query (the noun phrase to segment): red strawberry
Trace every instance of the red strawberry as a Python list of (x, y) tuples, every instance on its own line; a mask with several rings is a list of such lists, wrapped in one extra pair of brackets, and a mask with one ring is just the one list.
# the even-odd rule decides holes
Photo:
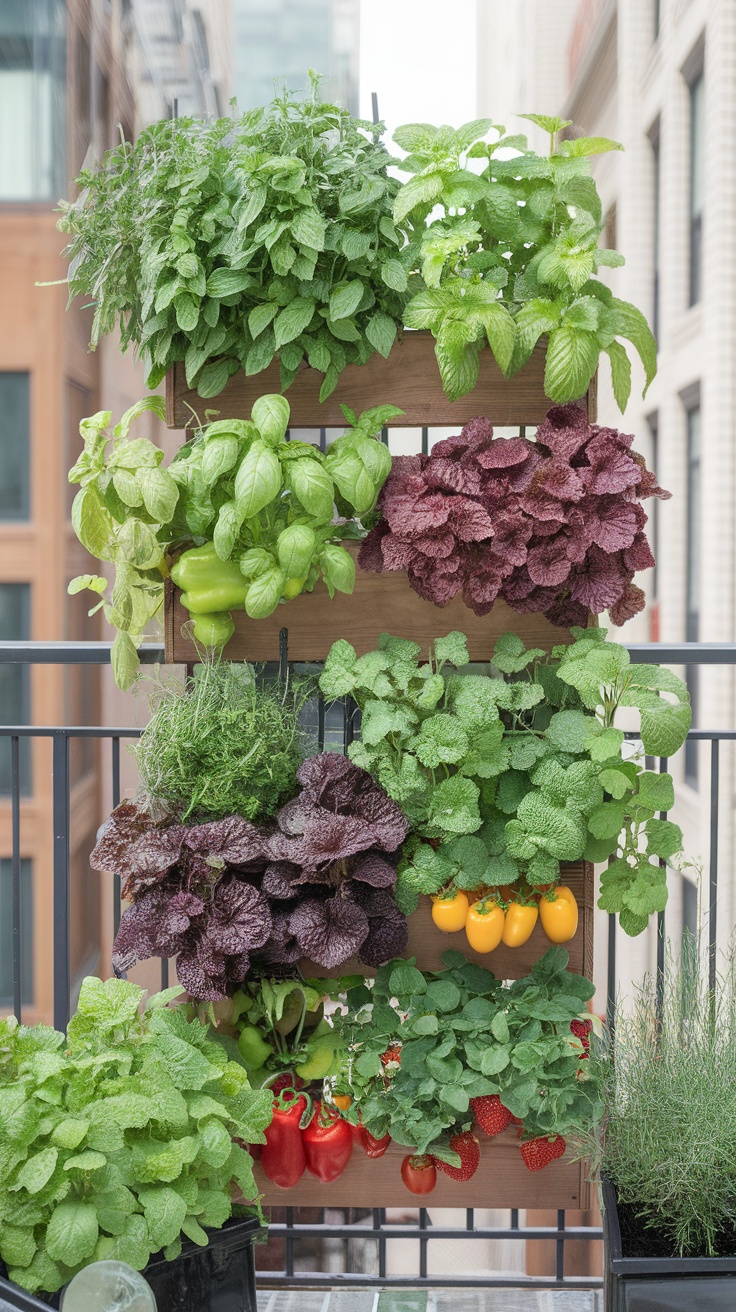
[(549, 1138), (542, 1136), (523, 1142), (520, 1146), (521, 1155), (527, 1169), (534, 1171), (541, 1170), (564, 1154), (566, 1147), (566, 1143), (563, 1137), (559, 1135), (553, 1138)]
[(592, 1026), (592, 1020), (576, 1018), (571, 1021), (570, 1029), (573, 1035), (580, 1040), (584, 1050), (581, 1056), (581, 1060), (589, 1056), (590, 1041), (589, 1037)]
[(473, 1111), (477, 1125), (487, 1135), (494, 1136), (504, 1131), (513, 1119), (511, 1114), (502, 1103), (498, 1095), (488, 1095), (470, 1099), (470, 1105)]
[(401, 1064), (401, 1045), (398, 1043), (392, 1043), (379, 1058), (384, 1067), (391, 1063)]
[(433, 1159), (437, 1168), (453, 1180), (464, 1182), (470, 1179), (475, 1173), (478, 1167), (480, 1159), (480, 1147), (478, 1141), (470, 1131), (454, 1135), (450, 1140), (450, 1148), (459, 1154), (461, 1159), (461, 1167), (454, 1167), (435, 1157)]

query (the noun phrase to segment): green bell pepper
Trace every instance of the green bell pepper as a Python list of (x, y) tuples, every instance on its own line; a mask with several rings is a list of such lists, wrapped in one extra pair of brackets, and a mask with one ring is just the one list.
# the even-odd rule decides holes
[(247, 1069), (257, 1069), (264, 1065), (268, 1058), (273, 1056), (273, 1048), (264, 1039), (258, 1027), (251, 1025), (246, 1025), (241, 1029), (237, 1042), (239, 1051)]
[(245, 608), (245, 595), (251, 582), (242, 575), (238, 561), (222, 561), (217, 554), (213, 543), (209, 542), (200, 547), (190, 549), (182, 553), (171, 571), (171, 579), (182, 592), (182, 604), (193, 614), (207, 614)]

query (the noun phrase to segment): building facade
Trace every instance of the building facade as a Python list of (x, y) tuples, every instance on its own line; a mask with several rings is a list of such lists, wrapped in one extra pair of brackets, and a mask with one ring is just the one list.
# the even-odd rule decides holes
[[(194, 112), (226, 105), (229, 94), (227, 1), (199, 8), (169, 0), (55, 0), (8, 0), (0, 6), (0, 458), (0, 639), (95, 639), (102, 636), (99, 619), (89, 620), (86, 595), (67, 596), (67, 581), (90, 566), (70, 527), (72, 492), (65, 475), (79, 452), (79, 420), (105, 406), (117, 415), (145, 392), (143, 369), (110, 338), (93, 354), (88, 351), (91, 314), (77, 304), (66, 310), (64, 238), (56, 229), (58, 197), (70, 195), (74, 177), (123, 135), (130, 140), (148, 120), (170, 114), (175, 100)], [(20, 740), (23, 994), (28, 1020), (51, 1016), (53, 822), (50, 741), (37, 740), (31, 750)], [(98, 750), (90, 741), (70, 741), (72, 970), (77, 980), (108, 958), (113, 894), (89, 869), (87, 858), (110, 795)], [(129, 723), (131, 715), (109, 690), (109, 678), (96, 668), (4, 665), (0, 666), (0, 719), (4, 723), (66, 724)], [(8, 739), (0, 741), (0, 1009), (9, 1005), (11, 995), (11, 753)], [(153, 438), (164, 436), (147, 416), (139, 424)], [(167, 55), (172, 36), (177, 36), (174, 62)]]
[(324, 98), (336, 101), (357, 115), (358, 109), (360, 0), (233, 0), (234, 44), (233, 86), (239, 112), (269, 103), (276, 90), (302, 91), (308, 88), (308, 69), (323, 75), (322, 93)]

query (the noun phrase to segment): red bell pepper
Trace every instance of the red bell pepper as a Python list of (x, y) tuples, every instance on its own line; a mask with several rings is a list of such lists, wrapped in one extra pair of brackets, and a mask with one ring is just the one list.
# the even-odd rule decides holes
[(309, 1108), (309, 1099), (303, 1094), (299, 1094), (292, 1088), (284, 1088), (273, 1101), (273, 1120), (265, 1132), (266, 1143), (262, 1145), (260, 1159), (264, 1174), (277, 1186), (287, 1189), (296, 1185), (303, 1174), (307, 1164), (300, 1121)]
[(352, 1127), (355, 1139), (368, 1157), (374, 1159), (382, 1157), (386, 1153), (392, 1137), (388, 1134), (379, 1139), (372, 1135), (362, 1123)]
[(318, 1101), (315, 1105), (315, 1114), (303, 1134), (303, 1142), (307, 1169), (322, 1182), (329, 1183), (341, 1175), (349, 1162), (353, 1146), (353, 1135), (351, 1127), (335, 1110), (330, 1109)]

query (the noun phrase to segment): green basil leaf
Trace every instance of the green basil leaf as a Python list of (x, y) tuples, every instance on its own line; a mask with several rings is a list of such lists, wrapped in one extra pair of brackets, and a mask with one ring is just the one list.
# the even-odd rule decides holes
[(72, 527), (80, 542), (90, 554), (101, 560), (112, 560), (113, 523), (110, 515), (104, 507), (94, 486), (90, 484), (82, 488), (76, 495), (73, 502), (71, 514)]
[(265, 441), (255, 440), (240, 465), (236, 475), (234, 488), (235, 500), (245, 520), (255, 516), (277, 496), (281, 487), (281, 467), (277, 457)]
[(252, 407), (251, 416), (263, 440), (272, 446), (276, 446), (284, 437), (288, 427), (290, 415), (290, 409), (289, 402), (282, 396), (278, 394), (270, 394), (257, 399)]
[(254, 579), (249, 588), (245, 600), (245, 609), (248, 616), (253, 619), (265, 618), (275, 610), (281, 597), (286, 579), (284, 574), (280, 569), (273, 568)]

